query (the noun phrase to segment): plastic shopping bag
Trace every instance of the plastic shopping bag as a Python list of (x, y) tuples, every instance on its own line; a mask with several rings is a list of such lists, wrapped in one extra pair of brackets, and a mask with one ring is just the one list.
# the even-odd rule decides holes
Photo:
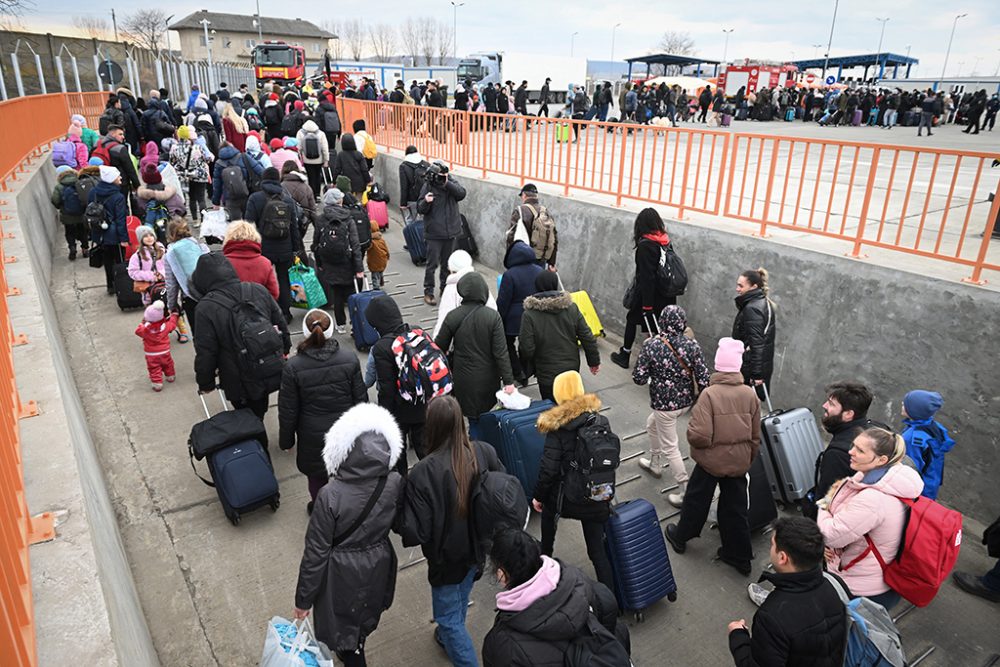
[(292, 306), (305, 309), (320, 308), (327, 304), (327, 298), (314, 269), (304, 264), (297, 257), (294, 264), (288, 269)]
[(226, 211), (221, 209), (210, 209), (202, 211), (202, 219), (200, 228), (200, 232), (203, 238), (212, 237), (219, 239), (224, 238), (227, 226), (228, 225)]
[(269, 620), (262, 658), (258, 667), (333, 667), (334, 664), (330, 650), (321, 642), (315, 640), (308, 618), (302, 621), (289, 621), (281, 617), (276, 616)]

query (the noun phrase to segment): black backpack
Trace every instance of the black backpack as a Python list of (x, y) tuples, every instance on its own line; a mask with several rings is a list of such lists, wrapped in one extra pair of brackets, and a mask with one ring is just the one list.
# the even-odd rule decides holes
[(613, 500), (615, 493), (615, 473), (620, 463), (621, 442), (618, 436), (611, 431), (610, 423), (606, 417), (597, 413), (592, 413), (582, 427), (578, 428), (575, 454), (566, 474), (563, 490), (564, 497), (572, 502), (581, 503), (590, 501), (603, 502)]
[(245, 114), (244, 117), (246, 119), (249, 129), (255, 131), (259, 131), (265, 129), (258, 114)]
[(253, 168), (254, 158), (245, 152), (242, 157), (248, 175), (247, 188), (251, 194), (260, 190), (261, 176), (257, 174)]
[(322, 155), (321, 151), (320, 140), (318, 132), (308, 132), (304, 138), (304, 157), (311, 160), (320, 159)]
[(318, 238), (314, 248), (314, 254), (323, 264), (343, 264), (349, 262), (351, 258), (349, 239), (349, 231), (345, 225), (332, 223), (323, 221), (317, 228)]
[(674, 252), (672, 243), (660, 248), (660, 262), (657, 271), (657, 288), (664, 295), (670, 297), (676, 297), (684, 294), (688, 283), (688, 275), (683, 260)]
[(271, 126), (281, 124), (281, 111), (277, 105), (273, 105), (271, 106), (266, 106), (264, 110), (264, 118), (265, 124)]
[(253, 300), (251, 283), (240, 283), (240, 292), (239, 297), (231, 308), (232, 316), (231, 320), (241, 381), (250, 388), (251, 399), (276, 391), (280, 388), (282, 371), (284, 364), (284, 346), (281, 333), (277, 330), (267, 314), (262, 311)]
[(487, 470), (485, 462), (477, 453), (480, 472), (473, 481), (469, 502), (469, 526), (477, 559), (482, 560), (489, 551), (496, 530), (505, 526), (523, 529), (527, 521), (529, 509), (522, 485), (516, 477), (503, 472)]
[[(410, 180), (410, 191), (405, 194), (409, 203), (420, 200), (420, 194), (424, 181), (426, 172), (429, 166), (429, 162), (423, 161), (409, 168), (412, 170), (412, 177)], [(406, 203), (401, 201), (401, 204)]]
[(81, 211), (86, 207), (86, 204), (89, 200), (90, 192), (97, 186), (97, 179), (90, 176), (81, 175), (75, 184), (74, 189), (80, 203)]
[(564, 654), (563, 664), (567, 667), (627, 667), (632, 664), (628, 653), (625, 648), (609, 630), (601, 624), (593, 613), (588, 613), (587, 623), (582, 630), (582, 634), (571, 641)]
[(293, 207), (284, 198), (284, 193), (267, 195), (267, 201), (260, 215), (258, 224), (261, 235), (265, 238), (272, 239), (283, 239), (288, 237), (293, 220)]
[(107, 214), (104, 204), (101, 200), (97, 199), (95, 201), (88, 203), (84, 211), (84, 215), (85, 221), (93, 236), (100, 237), (108, 227)]
[(346, 207), (349, 211), (356, 225), (361, 252), (365, 252), (370, 247), (372, 240), (370, 221), (366, 208), (358, 203), (354, 203)]
[(387, 191), (379, 184), (373, 181), (370, 186), (368, 194), (368, 200), (370, 201), (390, 203), (390, 197)]
[(223, 189), (227, 202), (246, 200), (249, 196), (249, 190), (241, 167), (236, 165), (230, 165), (223, 168), (221, 175), (223, 185)]
[(340, 133), (342, 129), (338, 112), (335, 110), (326, 110), (321, 117), (324, 131), (328, 133)]
[(293, 112), (288, 114), (282, 119), (280, 129), (281, 133), (286, 136), (293, 136), (297, 133), (299, 128), (297, 120), (298, 116), (297, 112)]
[(64, 215), (76, 217), (83, 215), (85, 211), (87, 198), (81, 198), (80, 193), (75, 184), (62, 187), (62, 212)]

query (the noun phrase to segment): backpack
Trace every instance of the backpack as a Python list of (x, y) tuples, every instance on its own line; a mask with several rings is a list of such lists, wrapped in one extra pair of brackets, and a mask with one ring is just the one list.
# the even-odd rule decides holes
[(935, 596), (942, 583), (947, 579), (957, 560), (962, 538), (962, 514), (921, 495), (914, 500), (897, 496), (909, 509), (904, 528), (900, 549), (894, 560), (887, 564), (868, 534), (864, 535), (868, 546), (859, 556), (842, 568), (845, 572), (870, 553), (874, 555), (882, 568), (884, 581), (888, 586), (917, 607), (927, 606)]
[(368, 196), (369, 201), (390, 203), (390, 197), (386, 190), (383, 189), (378, 183), (373, 181), (369, 187)]
[(370, 219), (367, 213), (367, 209), (359, 204), (353, 204), (347, 207), (356, 225), (361, 252), (365, 252), (370, 246), (372, 242)]
[(529, 204), (525, 204), (534, 215), (530, 240), (530, 245), (534, 250), (538, 260), (547, 260), (552, 257), (555, 246), (556, 233), (554, 221), (549, 214), (545, 206), (539, 206), (537, 210)]
[(276, 104), (271, 106), (266, 106), (264, 110), (264, 121), (266, 125), (277, 125), (281, 123), (281, 115), (280, 110)]
[(318, 238), (314, 248), (314, 255), (325, 264), (342, 264), (350, 261), (349, 231), (343, 226), (324, 223), (317, 226)]
[(522, 485), (516, 477), (504, 472), (487, 470), (485, 462), (477, 451), (479, 470), (478, 476), (473, 480), (469, 501), (469, 526), (473, 541), (473, 547), (478, 561), (482, 562), (489, 550), (495, 530), (504, 526), (508, 526), (523, 529), (526, 525), (529, 514), (529, 507)]
[(97, 185), (97, 179), (90, 176), (80, 175), (74, 187), (76, 195), (79, 198), (81, 213), (86, 206), (86, 202), (88, 202), (90, 193)]
[(265, 238), (272, 239), (283, 239), (288, 237), (293, 220), (292, 206), (285, 201), (283, 192), (276, 195), (268, 194), (267, 201), (260, 215), (258, 223), (261, 235)]
[(327, 110), (323, 112), (322, 120), (324, 131), (328, 133), (340, 133), (342, 129), (341, 127), (341, 123), (338, 112), (334, 110)]
[(297, 113), (293, 112), (285, 115), (281, 122), (280, 131), (284, 136), (294, 136), (297, 132), (299, 128), (297, 126)]
[(82, 166), (77, 164), (75, 144), (71, 141), (58, 141), (53, 144), (52, 149), (52, 167), (69, 166), (76, 169)]
[(158, 227), (163, 227), (170, 218), (170, 212), (164, 203), (153, 199), (147, 202), (144, 220), (145, 225), (151, 227), (155, 230)]
[(246, 200), (249, 196), (249, 190), (242, 169), (236, 165), (230, 165), (223, 168), (221, 175), (224, 193), (227, 201), (237, 201)]
[(372, 160), (377, 156), (377, 147), (372, 137), (365, 132), (364, 137), (364, 144), (361, 150), (365, 158)]
[(80, 216), (84, 214), (86, 207), (85, 203), (87, 200), (86, 196), (81, 197), (77, 184), (62, 187), (62, 214), (70, 216)]
[(102, 236), (108, 225), (106, 209), (102, 201), (97, 200), (88, 203), (84, 211), (84, 215), (85, 221), (92, 234), (97, 237)]
[(602, 415), (593, 412), (577, 432), (575, 455), (566, 474), (563, 489), (563, 496), (572, 502), (581, 503), (589, 501), (600, 502), (610, 501), (615, 495), (615, 472), (620, 463), (621, 442), (618, 436), (611, 431), (609, 419)]
[[(410, 180), (410, 188), (409, 192), (405, 193), (408, 202), (412, 202), (419, 201), (420, 197), (420, 192), (424, 183), (425, 175), (430, 163), (422, 161), (408, 168), (412, 170), (412, 177)], [(407, 202), (401, 202), (402, 205)]]
[(256, 192), (260, 190), (261, 176), (254, 170), (253, 165), (255, 159), (247, 153), (243, 153), (243, 161), (247, 172), (248, 178), (247, 186), (250, 193)]
[(284, 364), (284, 349), (282, 335), (275, 327), (266, 313), (262, 312), (252, 299), (251, 283), (240, 283), (240, 296), (231, 308), (232, 315), (231, 322), (234, 338), (241, 381), (255, 390), (248, 393), (254, 398), (276, 391), (280, 388), (282, 371)]
[(310, 132), (305, 134), (304, 141), (304, 157), (311, 160), (320, 159), (322, 156), (319, 136), (317, 132)]
[(424, 404), (433, 398), (450, 393), (454, 387), (446, 356), (423, 330), (418, 328), (409, 330), (396, 337), (391, 347), (398, 371), (397, 389), (402, 399), (413, 405)]
[(264, 129), (264, 126), (258, 114), (244, 114), (249, 129), (255, 131), (260, 131)]
[(587, 621), (581, 635), (571, 640), (564, 654), (563, 663), (566, 667), (620, 667), (627, 666), (632, 664), (627, 651), (614, 634), (601, 624), (592, 611), (587, 614)]
[(670, 297), (676, 297), (684, 294), (688, 283), (688, 275), (683, 261), (673, 250), (672, 242), (665, 247), (660, 247), (660, 259), (657, 271), (657, 289), (664, 295)]
[(111, 161), (109, 145), (107, 142), (100, 142), (94, 149), (91, 154), (91, 157), (96, 157), (100, 158), (105, 166), (111, 166)]
[(827, 571), (823, 574), (837, 592), (846, 609), (847, 623), (846, 642), (843, 666), (848, 667), (905, 667), (906, 663), (899, 632), (890, 615), (885, 608), (864, 597), (851, 600), (841, 582)]
[(99, 118), (99, 134), (102, 136), (106, 136), (111, 125), (114, 124), (115, 119), (114, 108), (109, 106), (102, 114)]

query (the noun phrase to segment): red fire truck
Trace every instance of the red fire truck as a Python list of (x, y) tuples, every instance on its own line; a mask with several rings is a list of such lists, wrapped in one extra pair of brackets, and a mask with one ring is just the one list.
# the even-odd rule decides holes
[(797, 71), (796, 65), (756, 63), (747, 61), (742, 64), (730, 64), (718, 78), (718, 85), (727, 96), (735, 95), (740, 87), (745, 87), (745, 92), (756, 91), (764, 88), (785, 87), (795, 87), (794, 75)]
[(304, 79), (306, 71), (305, 49), (297, 45), (290, 45), (282, 41), (265, 41), (255, 47), (252, 53), (252, 63), (254, 67), (257, 87), (259, 88), (268, 83), (276, 83), (283, 85), (296, 82), (301, 83)]

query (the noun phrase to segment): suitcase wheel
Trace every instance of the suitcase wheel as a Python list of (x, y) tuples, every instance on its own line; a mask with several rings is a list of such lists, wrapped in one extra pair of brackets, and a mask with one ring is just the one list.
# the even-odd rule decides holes
[(676, 591), (672, 591), (674, 592), (668, 593), (667, 598), (670, 602), (676, 602), (677, 598), (677, 594)]
[(280, 500), (276, 498), (270, 502), (269, 505), (272, 511), (273, 512), (277, 512), (277, 511), (280, 506)]
[(229, 519), (233, 525), (234, 526), (238, 526), (240, 522), (241, 517), (238, 513), (234, 513), (233, 515), (229, 517)]
[(640, 611), (636, 611), (638, 612), (635, 612), (634, 616), (636, 623), (643, 623), (645, 620), (644, 612)]

